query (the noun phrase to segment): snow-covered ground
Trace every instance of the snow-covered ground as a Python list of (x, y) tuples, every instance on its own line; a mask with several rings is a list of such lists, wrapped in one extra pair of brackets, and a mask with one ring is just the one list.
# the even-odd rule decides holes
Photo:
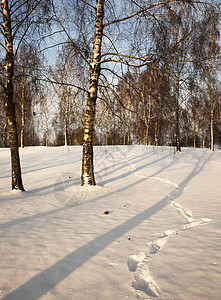
[(199, 149), (183, 148), (181, 153), (175, 153), (173, 148), (165, 147), (129, 146), (109, 146), (107, 147), (95, 147), (95, 164), (97, 187), (80, 187), (81, 147), (58, 148), (30, 147), (20, 150), (24, 185), (27, 192), (10, 191), (10, 158), (8, 149), (0, 149), (0, 298), (22, 300), (47, 299), (83, 300), (160, 299), (187, 300), (206, 299), (221, 300), (221, 151), (211, 152), (207, 149)]

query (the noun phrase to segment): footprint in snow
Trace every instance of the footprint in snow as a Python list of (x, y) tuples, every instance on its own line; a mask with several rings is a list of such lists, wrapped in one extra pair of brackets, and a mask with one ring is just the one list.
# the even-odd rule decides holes
[(186, 219), (188, 223), (184, 225), (178, 230), (167, 230), (156, 238), (150, 243), (150, 252), (148, 256), (143, 252), (137, 253), (133, 255), (129, 256), (127, 262), (129, 270), (134, 273), (132, 284), (133, 288), (138, 291), (143, 291), (148, 295), (154, 297), (158, 297), (160, 293), (160, 289), (158, 285), (151, 275), (150, 276), (150, 271), (148, 265), (152, 255), (156, 254), (166, 243), (170, 237), (179, 234), (179, 230), (180, 230), (181, 231), (187, 230), (208, 222), (213, 221), (210, 218), (196, 219), (192, 216), (192, 212), (188, 209), (185, 208), (179, 204), (172, 201), (171, 204), (177, 211), (179, 213)]
[(150, 271), (147, 263), (148, 257), (144, 252), (140, 252), (140, 253), (135, 254), (128, 257), (128, 267), (131, 272), (134, 272), (134, 276), (133, 280), (132, 285), (135, 290), (143, 291), (144, 292), (148, 295), (154, 297), (158, 297), (160, 291), (159, 287), (151, 275), (150, 276)]

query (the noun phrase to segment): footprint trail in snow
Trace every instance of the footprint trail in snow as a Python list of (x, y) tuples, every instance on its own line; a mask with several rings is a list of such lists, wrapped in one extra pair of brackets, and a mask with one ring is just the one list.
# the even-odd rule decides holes
[[(206, 223), (207, 223), (213, 220), (209, 218), (202, 218), (198, 219), (193, 217), (191, 210), (184, 207), (178, 203), (172, 200), (168, 200), (168, 204), (172, 205), (180, 215), (181, 215), (186, 219), (186, 223), (180, 227), (175, 229), (167, 230), (158, 236), (150, 243), (149, 254), (142, 252), (134, 254), (128, 257), (127, 262), (129, 270), (134, 273), (133, 278), (132, 286), (137, 292), (142, 291), (149, 296), (157, 298), (161, 292), (159, 287), (157, 283), (153, 278), (150, 271), (148, 266), (151, 260), (152, 255), (156, 254), (167, 242), (170, 238), (177, 235), (183, 231), (188, 230)], [(130, 164), (131, 166), (131, 173), (137, 177), (158, 180), (162, 181), (166, 183), (174, 186), (175, 190), (172, 194), (176, 195), (176, 189), (181, 190), (182, 188), (177, 184), (165, 179), (157, 177), (148, 177), (136, 174), (136, 167), (134, 164)], [(173, 199), (171, 196), (167, 198)]]

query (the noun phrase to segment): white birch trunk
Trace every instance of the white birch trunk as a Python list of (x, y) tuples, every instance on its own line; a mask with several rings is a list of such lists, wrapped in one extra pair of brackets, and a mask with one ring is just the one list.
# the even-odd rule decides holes
[(193, 129), (194, 135), (194, 144), (193, 142), (194, 146), (193, 144), (194, 148), (196, 148), (196, 120), (194, 117), (194, 131)]
[(22, 86), (21, 103), (21, 148), (24, 148), (24, 136), (25, 120), (25, 87), (24, 78), (22, 82)]
[(214, 44), (214, 31), (213, 18), (211, 14), (211, 28), (212, 32), (211, 37), (212, 58), (212, 83), (211, 98), (210, 115), (211, 118), (210, 123), (210, 150), (213, 151), (214, 151), (214, 108), (215, 84), (215, 61)]
[(3, 20), (3, 25), (5, 45), (6, 54), (5, 61), (6, 66), (5, 67), (5, 98), (4, 102), (5, 112), (7, 118), (9, 130), (9, 135), (11, 155), (12, 184), (12, 190), (15, 189), (19, 190), (24, 191), (24, 188), (22, 182), (20, 160), (18, 148), (18, 139), (16, 119), (15, 113), (15, 109), (13, 99), (13, 87), (14, 65), (13, 40), (11, 25), (11, 18), (9, 6), (7, 0), (2, 0), (2, 5), (1, 5)]
[(98, 82), (100, 74), (100, 69), (101, 51), (103, 32), (104, 5), (104, 0), (97, 0), (96, 10), (95, 29), (93, 49), (92, 56), (92, 61), (89, 66), (89, 80), (90, 88), (88, 92), (88, 99), (86, 108), (86, 112), (84, 129), (83, 144), (82, 167), (81, 184), (84, 185), (86, 184), (91, 185), (96, 185), (94, 174), (93, 155), (93, 138), (95, 118), (95, 112), (96, 104), (98, 89)]
[(64, 133), (65, 143), (65, 147), (69, 146), (68, 145), (68, 111), (66, 108), (65, 115), (65, 120)]

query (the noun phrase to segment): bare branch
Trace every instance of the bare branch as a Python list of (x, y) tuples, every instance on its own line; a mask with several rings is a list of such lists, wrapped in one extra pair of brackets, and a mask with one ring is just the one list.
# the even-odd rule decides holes
[(104, 24), (104, 28), (112, 24), (118, 23), (129, 19), (134, 17), (155, 7), (177, 1), (178, 0), (167, 0), (169, 1), (164, 1), (156, 3), (147, 7), (140, 9), (140, 10), (133, 13), (129, 15), (122, 18), (119, 18), (108, 22)]
[(85, 89), (81, 87), (74, 84), (62, 82), (57, 81), (50, 79), (47, 75), (43, 74), (43, 76), (46, 78), (39, 78), (40, 81), (47, 82), (52, 84), (56, 84), (61, 85), (70, 86), (78, 89), (84, 92), (88, 93), (89, 92)]
[(58, 17), (55, 11), (54, 3), (52, 3), (53, 9), (57, 22), (59, 23), (63, 30), (66, 35), (72, 44), (74, 48), (85, 62), (88, 64), (89, 64), (89, 62), (87, 58), (82, 54), (82, 51), (80, 51), (76, 44), (70, 36), (66, 29), (65, 28), (63, 24)]
[(82, 2), (89, 6), (93, 9), (96, 10), (96, 7), (95, 7), (86, 1), (85, 0), (81, 0)]
[(49, 49), (54, 48), (61, 45), (69, 44), (71, 42), (59, 42), (61, 43), (57, 43), (53, 45), (49, 46), (46, 47), (40, 50), (39, 52), (44, 52), (44, 51)]
[(108, 86), (108, 87), (114, 96), (115, 98), (125, 110), (135, 113), (135, 111), (130, 109), (124, 105), (122, 101), (120, 99), (120, 97), (119, 97), (111, 86), (111, 85), (107, 79), (105, 75), (102, 74), (102, 75), (104, 78)]
[(38, 39), (38, 41), (51, 37), (56, 34), (61, 33), (64, 31), (62, 30), (56, 30), (58, 31), (54, 31), (54, 32), (47, 35), (43, 36)]
[(112, 62), (121, 63), (128, 66), (133, 67), (139, 68), (144, 66), (155, 61), (156, 59), (149, 60), (144, 62), (145, 63), (139, 64), (133, 64), (123, 60), (118, 59), (114, 59), (110, 58), (109, 59), (103, 60), (99, 63), (110, 62)]
[(21, 26), (28, 18), (33, 12), (37, 7), (43, 0), (39, 0), (36, 4), (26, 15), (19, 23), (17, 26), (17, 27), (14, 32), (12, 38), (13, 36), (13, 40), (14, 39), (18, 31)]

